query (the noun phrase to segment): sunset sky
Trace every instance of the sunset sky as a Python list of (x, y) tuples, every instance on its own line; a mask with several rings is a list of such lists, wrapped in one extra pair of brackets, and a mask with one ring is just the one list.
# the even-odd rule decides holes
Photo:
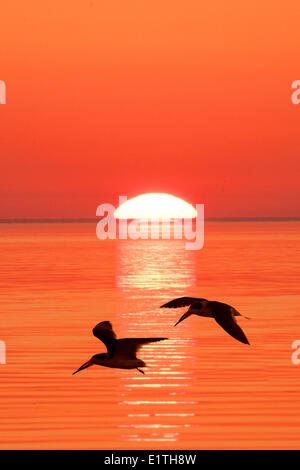
[(207, 217), (247, 217), (300, 216), (300, 106), (291, 103), (291, 83), (300, 77), (299, 54), (300, 32), (299, 24), (300, 4), (298, 0), (285, 2), (281, 0), (205, 1), (44, 0), (10, 0), (1, 4), (0, 53), (0, 79), (5, 81), (7, 89), (7, 105), (0, 105), (0, 218), (77, 217), (94, 217), (99, 203), (108, 202), (116, 204), (119, 195), (135, 196), (147, 192), (168, 192), (193, 203), (204, 203)]

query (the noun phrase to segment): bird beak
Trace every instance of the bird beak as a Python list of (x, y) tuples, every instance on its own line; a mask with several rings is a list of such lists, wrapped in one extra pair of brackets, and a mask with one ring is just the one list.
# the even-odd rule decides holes
[(180, 318), (174, 326), (174, 327), (176, 326), (185, 319), (189, 317), (191, 314), (192, 313), (187, 312), (186, 313), (181, 316), (183, 317), (180, 317)]
[(73, 372), (72, 376), (73, 375), (79, 372), (80, 371), (85, 369), (93, 365), (91, 361), (87, 361), (89, 362), (84, 363), (79, 369), (74, 372)]

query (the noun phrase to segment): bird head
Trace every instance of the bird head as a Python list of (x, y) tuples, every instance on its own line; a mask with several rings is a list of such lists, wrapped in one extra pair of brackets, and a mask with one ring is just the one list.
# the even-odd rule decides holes
[(94, 355), (91, 359), (92, 360), (94, 364), (96, 364), (100, 365), (106, 362), (107, 358), (108, 355), (105, 353), (102, 353)]

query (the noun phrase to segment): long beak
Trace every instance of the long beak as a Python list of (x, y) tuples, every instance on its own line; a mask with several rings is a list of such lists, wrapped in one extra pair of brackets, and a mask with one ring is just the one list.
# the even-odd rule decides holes
[(93, 365), (91, 362), (92, 361), (87, 361), (89, 362), (84, 363), (79, 369), (74, 372), (73, 372), (72, 376), (73, 375)]
[(174, 326), (174, 327), (176, 326), (185, 319), (189, 317), (191, 314), (191, 312), (190, 314), (187, 310), (187, 312), (183, 314)]

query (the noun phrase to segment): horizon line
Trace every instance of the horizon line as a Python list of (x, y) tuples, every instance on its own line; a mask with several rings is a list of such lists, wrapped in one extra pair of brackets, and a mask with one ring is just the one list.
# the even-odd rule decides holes
[[(59, 218), (54, 218), (0, 218), (0, 223), (44, 223), (93, 223), (98, 222), (101, 218)], [(218, 222), (245, 222), (258, 221), (256, 222), (279, 221), (285, 222), (294, 221), (300, 221), (300, 216), (291, 216), (285, 217), (279, 216), (277, 217), (209, 217), (205, 218), (205, 221)]]

